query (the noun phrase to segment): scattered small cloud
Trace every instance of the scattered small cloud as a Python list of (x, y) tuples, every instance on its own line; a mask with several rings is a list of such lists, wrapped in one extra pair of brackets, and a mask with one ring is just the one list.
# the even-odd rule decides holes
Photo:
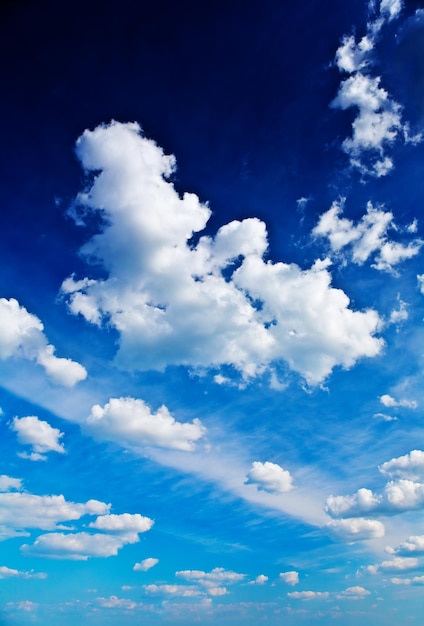
[(256, 485), (258, 490), (262, 490), (272, 493), (284, 493), (293, 489), (293, 479), (289, 471), (274, 463), (268, 462), (263, 463), (258, 461), (254, 461), (246, 477), (246, 483)]
[(133, 569), (135, 571), (140, 571), (145, 572), (149, 570), (159, 563), (159, 559), (155, 558), (147, 558), (142, 561), (134, 564)]
[(288, 571), (279, 574), (279, 579), (286, 583), (286, 584), (293, 585), (293, 586), (299, 583), (299, 575), (297, 571)]
[(41, 420), (35, 416), (21, 417), (23, 418), (14, 417), (9, 427), (16, 433), (19, 443), (31, 446), (32, 450), (30, 454), (24, 453), (19, 455), (34, 461), (47, 460), (46, 453), (51, 452), (64, 453), (65, 449), (60, 440), (63, 436), (59, 429), (52, 427), (48, 422)]

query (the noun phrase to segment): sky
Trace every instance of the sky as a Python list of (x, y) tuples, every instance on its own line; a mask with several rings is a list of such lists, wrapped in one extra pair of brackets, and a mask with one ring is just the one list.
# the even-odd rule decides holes
[(0, 4), (0, 46), (2, 55), (0, 265), (0, 626), (218, 624), (225, 626), (338, 624), (342, 626), (422, 624), (424, 572), (423, 313), (424, 9), (422, 0), (306, 0), (302, 2), (173, 2), (8, 0)]

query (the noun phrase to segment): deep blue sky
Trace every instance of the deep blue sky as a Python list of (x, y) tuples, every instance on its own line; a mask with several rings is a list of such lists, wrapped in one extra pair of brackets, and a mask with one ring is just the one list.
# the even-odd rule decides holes
[[(213, 624), (360, 624), (367, 620), (378, 626), (419, 622), (422, 601), (424, 539), (421, 522), (424, 503), (424, 463), (422, 417), (423, 300), (422, 225), (424, 133), (424, 4), (414, 0), (268, 2), (189, 2), (9, 1), (0, 5), (1, 100), (0, 397), (1, 416), (0, 521), (0, 623), (9, 626), (35, 624)], [(171, 173), (166, 154), (175, 154), (176, 166)]]

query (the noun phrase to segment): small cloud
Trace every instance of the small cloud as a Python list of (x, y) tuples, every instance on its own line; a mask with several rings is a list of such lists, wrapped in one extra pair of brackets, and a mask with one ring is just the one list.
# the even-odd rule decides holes
[(413, 400), (409, 400), (405, 399), (397, 400), (388, 394), (383, 394), (385, 395), (380, 396), (380, 401), (384, 406), (389, 407), (404, 407), (412, 409), (416, 409), (418, 406), (417, 402)]
[(293, 586), (299, 583), (299, 575), (297, 571), (287, 571), (289, 572), (284, 572), (279, 574), (279, 579), (286, 583)]
[(145, 572), (149, 570), (159, 563), (159, 559), (155, 558), (147, 558), (137, 564), (136, 562), (133, 568), (134, 571), (141, 571)]
[(289, 592), (286, 596), (293, 599), (308, 600), (323, 599), (327, 599), (330, 595), (330, 592), (302, 591), (298, 592)]
[(266, 583), (269, 579), (268, 576), (261, 574), (262, 575), (258, 575), (255, 580), (249, 582), (248, 584), (255, 584), (262, 585)]
[(16, 433), (20, 444), (32, 446), (32, 453), (20, 453), (19, 456), (35, 461), (42, 460), (47, 460), (45, 454), (49, 452), (57, 452), (63, 454), (65, 451), (63, 444), (59, 441), (63, 436), (59, 429), (53, 428), (48, 422), (41, 420), (35, 416), (30, 416), (21, 418), (14, 417), (9, 427)]
[(419, 566), (419, 562), (417, 558), (405, 557), (397, 557), (391, 560), (385, 561), (379, 564), (369, 566), (365, 569), (370, 573), (375, 574), (378, 572), (389, 573), (394, 572), (415, 570)]
[(349, 543), (357, 541), (361, 541), (383, 537), (385, 533), (385, 527), (380, 521), (372, 519), (358, 518), (345, 518), (343, 519), (333, 520), (325, 525), (323, 528), (333, 539)]
[(252, 463), (251, 468), (246, 477), (246, 483), (256, 485), (258, 490), (268, 491), (266, 492), (281, 494), (289, 491), (293, 489), (293, 479), (289, 471), (276, 464), (269, 462), (264, 463), (257, 461)]

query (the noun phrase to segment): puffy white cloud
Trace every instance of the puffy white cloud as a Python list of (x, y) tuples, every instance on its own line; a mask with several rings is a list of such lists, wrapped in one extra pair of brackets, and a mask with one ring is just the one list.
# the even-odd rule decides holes
[(78, 520), (85, 515), (97, 515), (107, 513), (111, 505), (95, 500), (90, 500), (85, 503), (76, 503), (66, 501), (63, 495), (53, 495), (41, 496), (23, 492), (0, 493), (0, 538), (4, 539), (8, 537), (19, 535), (28, 535), (27, 529), (53, 530), (64, 526), (59, 525), (63, 522)]
[(158, 584), (150, 584), (143, 587), (146, 592), (153, 594), (157, 594), (174, 595), (184, 597), (193, 597), (205, 594), (204, 592), (197, 588), (193, 586), (178, 585), (166, 584), (156, 585)]
[(343, 519), (332, 520), (324, 526), (324, 530), (333, 538), (340, 541), (350, 542), (359, 541), (383, 537), (385, 533), (384, 525), (379, 520), (360, 518), (347, 518)]
[(133, 610), (140, 607), (139, 604), (131, 600), (124, 598), (119, 598), (116, 596), (112, 595), (107, 598), (102, 597), (96, 598), (97, 603), (103, 608), (107, 608), (116, 609)]
[(303, 591), (298, 592), (290, 592), (286, 595), (290, 598), (295, 599), (305, 600), (324, 599), (328, 598), (331, 593), (327, 592)]
[(419, 536), (410, 536), (406, 541), (395, 548), (394, 553), (399, 554), (424, 553), (424, 535)]
[(40, 572), (40, 573), (21, 571), (4, 566), (0, 566), (0, 579), (15, 578), (34, 579), (32, 578), (39, 579), (43, 579), (47, 578), (47, 574)]
[(403, 557), (397, 557), (393, 559), (388, 561), (384, 561), (379, 564), (369, 566), (366, 568), (369, 573), (374, 574), (378, 572), (389, 573), (394, 572), (414, 570), (418, 567), (419, 563), (417, 558)]
[(289, 472), (277, 464), (269, 462), (264, 463), (257, 461), (253, 462), (250, 470), (247, 475), (246, 483), (256, 485), (258, 489), (272, 493), (284, 493), (293, 489), (293, 479)]
[(133, 569), (135, 571), (143, 571), (143, 572), (147, 571), (155, 566), (159, 561), (159, 559), (149, 557), (138, 563), (135, 563)]
[(4, 475), (0, 475), (0, 492), (10, 491), (11, 489), (16, 490), (21, 490), (22, 486), (22, 480)]
[(362, 599), (371, 594), (371, 592), (361, 586), (354, 586), (348, 588), (336, 595), (336, 598), (341, 600), (344, 599), (357, 600)]
[[(413, 409), (416, 409), (418, 405), (416, 401), (404, 399), (397, 400), (388, 394), (385, 394), (380, 397), (380, 401), (384, 406), (389, 407), (405, 407)], [(424, 465), (424, 456), (423, 458), (423, 467)]]
[(389, 476), (399, 476), (403, 478), (407, 478), (414, 480), (424, 476), (424, 451), (420, 450), (412, 450), (410, 453), (390, 460), (382, 464), (379, 468), (380, 472)]
[(55, 348), (48, 343), (43, 331), (44, 327), (40, 320), (34, 315), (30, 314), (24, 307), (20, 306), (17, 300), (12, 298), (8, 300), (0, 297), (0, 359), (6, 359), (16, 356), (35, 361), (43, 367), (48, 375), (57, 383), (71, 387), (80, 381), (86, 379), (87, 373), (84, 367), (71, 359), (59, 358), (54, 355)]
[(207, 572), (199, 570), (184, 570), (176, 572), (176, 576), (190, 581), (194, 581), (199, 584), (208, 588), (213, 588), (218, 586), (221, 584), (230, 584), (242, 581), (245, 577), (245, 574), (241, 574), (236, 572), (217, 567), (210, 571), (212, 572)]
[(359, 489), (355, 494), (348, 496), (330, 496), (327, 500), (325, 510), (334, 517), (341, 517), (345, 516), (352, 517), (371, 513), (390, 514), (394, 514), (419, 508), (424, 505), (424, 484), (411, 481), (407, 479), (402, 479), (395, 481), (391, 481), (385, 485), (383, 493), (379, 495), (374, 494), (371, 490), (364, 488)]
[(112, 441), (133, 449), (138, 449), (148, 446), (155, 446), (186, 451), (192, 451), (195, 447), (196, 442), (205, 435), (206, 430), (199, 420), (195, 419), (190, 423), (183, 423), (176, 421), (165, 406), (161, 406), (154, 414), (146, 403), (140, 399), (128, 398), (112, 398), (104, 407), (94, 405), (85, 423), (85, 429), (92, 435), (101, 440)]
[(401, 578), (395, 577), (390, 579), (391, 583), (397, 585), (424, 585), (424, 576), (415, 576), (417, 577), (409, 578)]
[(289, 572), (284, 572), (279, 574), (279, 578), (284, 582), (290, 585), (294, 585), (298, 584), (299, 580), (299, 575), (297, 571), (287, 571)]
[(109, 275), (102, 279), (68, 277), (62, 286), (70, 311), (99, 326), (106, 322), (119, 332), (118, 364), (128, 369), (163, 369), (169, 365), (218, 368), (222, 365), (232, 365), (245, 379), (262, 374), (273, 362), (284, 361), (311, 384), (318, 384), (338, 365), (349, 368), (362, 356), (374, 356), (380, 352), (383, 342), (374, 336), (380, 324), (375, 311), (358, 312), (349, 309), (349, 299), (342, 291), (332, 288), (328, 264), (319, 262), (306, 271), (297, 266), (263, 261), (268, 244), (265, 224), (256, 218), (230, 222), (219, 229), (215, 237), (197, 236), (205, 227), (212, 211), (193, 194), (179, 195), (168, 179), (175, 167), (175, 159), (164, 154), (161, 148), (143, 136), (138, 125), (114, 123), (84, 132), (77, 143), (77, 152), (85, 170), (97, 172), (91, 187), (77, 198), (82, 213), (101, 211), (104, 221), (100, 231), (81, 250), (82, 256), (103, 266)]
[(389, 240), (388, 229), (397, 230), (392, 213), (375, 207), (369, 202), (366, 214), (355, 224), (349, 219), (342, 217), (344, 205), (344, 200), (334, 202), (329, 210), (322, 214), (317, 225), (311, 233), (316, 237), (324, 237), (328, 239), (331, 251), (337, 254), (348, 245), (352, 261), (357, 264), (362, 264), (374, 254), (374, 262), (372, 266), (376, 269), (394, 273), (394, 267), (403, 261), (418, 254), (423, 242), (417, 238), (406, 245)]
[(153, 519), (136, 514), (123, 513), (125, 514), (109, 514), (100, 516), (93, 522), (89, 523), (89, 528), (93, 528), (115, 534), (125, 535), (127, 537), (135, 537), (136, 542), (138, 539), (138, 534), (146, 532), (151, 529), (154, 523)]
[(258, 575), (255, 580), (249, 582), (251, 583), (248, 584), (257, 584), (261, 585), (264, 584), (269, 580), (268, 576), (261, 574), (262, 575)]
[(52, 451), (64, 454), (65, 450), (63, 444), (59, 441), (63, 436), (59, 429), (52, 427), (48, 422), (41, 420), (35, 416), (28, 416), (22, 418), (14, 417), (10, 425), (11, 429), (16, 432), (19, 443), (32, 446), (33, 453), (28, 457), (32, 460), (46, 460), (45, 453)]
[(129, 543), (136, 543), (139, 539), (137, 534), (91, 534), (87, 532), (81, 532), (77, 533), (51, 533), (40, 535), (32, 545), (25, 544), (20, 548), (24, 555), (44, 558), (78, 560), (86, 560), (91, 557), (105, 557), (116, 556), (120, 548)]
[(348, 36), (344, 36), (341, 44), (336, 53), (336, 63), (339, 69), (344, 72), (352, 73), (362, 69), (369, 64), (369, 54), (372, 50), (374, 46), (374, 43), (370, 37), (365, 35), (357, 44), (353, 35)]

